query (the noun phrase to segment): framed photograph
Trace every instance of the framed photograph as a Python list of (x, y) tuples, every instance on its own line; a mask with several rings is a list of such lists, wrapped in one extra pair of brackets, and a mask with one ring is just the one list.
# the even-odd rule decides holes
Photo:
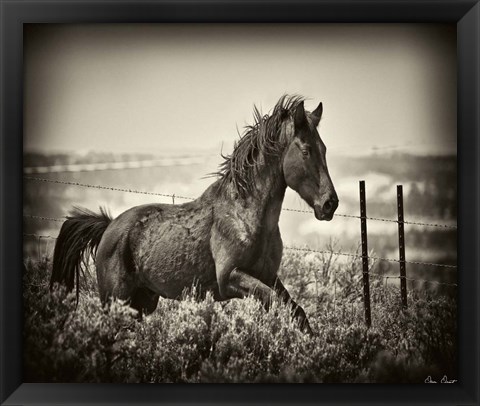
[(1, 274), (1, 405), (38, 404), (425, 404), (478, 405), (478, 381), (479, 103), (480, 6), (477, 1), (308, 2), (274, 1), (255, 2), (99, 2), (2, 1)]

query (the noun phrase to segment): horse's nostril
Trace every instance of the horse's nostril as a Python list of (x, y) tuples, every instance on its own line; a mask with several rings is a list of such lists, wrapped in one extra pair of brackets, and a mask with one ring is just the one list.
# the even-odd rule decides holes
[(329, 199), (324, 203), (323, 208), (324, 213), (333, 213), (336, 209), (338, 206), (338, 199), (332, 198), (330, 199)]
[(332, 200), (327, 200), (324, 204), (323, 209), (325, 212), (329, 212), (331, 211), (333, 207), (333, 203)]

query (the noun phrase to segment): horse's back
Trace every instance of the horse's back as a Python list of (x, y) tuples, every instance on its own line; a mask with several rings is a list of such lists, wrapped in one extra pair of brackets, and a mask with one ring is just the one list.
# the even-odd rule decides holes
[(136, 206), (127, 210), (114, 219), (112, 221), (105, 231), (105, 232), (99, 245), (96, 258), (97, 264), (102, 262), (112, 256), (120, 249), (125, 249), (128, 244), (131, 230), (133, 230), (137, 223), (143, 219), (147, 213), (164, 210), (165, 205), (157, 204), (147, 204), (145, 205)]

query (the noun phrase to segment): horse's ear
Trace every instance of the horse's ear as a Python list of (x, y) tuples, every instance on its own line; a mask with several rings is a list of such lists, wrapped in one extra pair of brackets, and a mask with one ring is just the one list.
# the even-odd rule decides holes
[(312, 121), (315, 127), (317, 127), (320, 121), (323, 111), (323, 106), (321, 102), (320, 103), (318, 106), (311, 114)]
[(306, 117), (304, 107), (304, 103), (305, 102), (301, 101), (296, 108), (294, 115), (294, 123), (295, 129), (297, 129), (301, 128), (305, 125), (306, 121)]

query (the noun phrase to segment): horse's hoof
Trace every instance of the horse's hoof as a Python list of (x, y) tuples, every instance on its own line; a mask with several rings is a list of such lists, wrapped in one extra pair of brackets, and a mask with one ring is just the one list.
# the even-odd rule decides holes
[(300, 328), (302, 332), (310, 336), (312, 336), (314, 335), (313, 331), (310, 326), (308, 322), (309, 321), (307, 321), (303, 323)]
[(302, 331), (306, 334), (311, 337), (315, 336), (314, 335), (313, 331), (308, 325), (308, 328), (306, 328)]

